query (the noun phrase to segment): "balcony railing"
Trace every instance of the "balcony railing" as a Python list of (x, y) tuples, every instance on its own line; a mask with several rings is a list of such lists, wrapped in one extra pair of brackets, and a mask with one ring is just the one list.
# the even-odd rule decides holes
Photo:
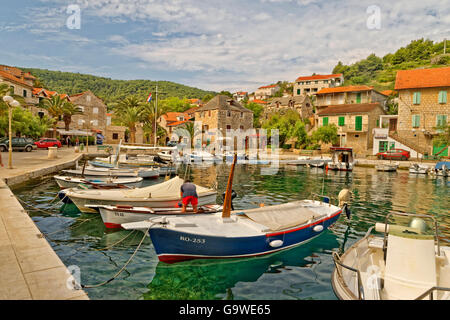
[(358, 127), (354, 124), (349, 124), (342, 126), (338, 126), (340, 132), (366, 132), (370, 129), (369, 128), (368, 124), (363, 124), (357, 128)]

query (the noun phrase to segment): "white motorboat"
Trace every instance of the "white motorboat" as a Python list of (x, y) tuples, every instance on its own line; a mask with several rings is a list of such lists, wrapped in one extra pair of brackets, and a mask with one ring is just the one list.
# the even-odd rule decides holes
[(108, 178), (110, 177), (99, 179), (90, 179), (78, 177), (64, 176), (54, 176), (54, 178), (61, 189), (74, 188), (82, 184), (96, 188), (120, 188), (123, 186), (130, 188), (140, 188), (143, 182), (143, 178), (139, 177), (133, 178), (134, 177), (126, 178)]
[[(445, 300), (450, 300), (450, 246), (440, 246), (437, 223), (433, 216), (399, 213), (392, 213), (387, 216), (384, 224), (377, 223), (374, 227), (370, 228), (365, 237), (352, 246), (341, 256), (337, 253), (333, 253), (335, 268), (332, 275), (332, 284), (334, 291), (340, 300), (426, 300), (430, 299)], [(383, 234), (382, 238), (371, 234), (373, 229)], [(395, 216), (395, 224), (388, 224), (388, 220), (391, 216)], [(427, 223), (426, 220), (432, 221), (432, 225)]]
[(413, 163), (409, 169), (409, 172), (413, 174), (428, 174), (431, 168), (428, 166), (415, 163), (414, 164)]
[(332, 161), (332, 158), (328, 157), (315, 157), (308, 160), (306, 160), (308, 166), (313, 167), (319, 168), (323, 168)]
[(204, 151), (198, 151), (194, 150), (188, 155), (191, 162), (203, 162), (201, 161), (208, 162), (214, 162), (223, 161), (223, 159), (208, 152)]
[(381, 164), (377, 164), (375, 167), (377, 171), (388, 172), (396, 172), (399, 166), (399, 164), (387, 163), (379, 163)]
[[(164, 208), (176, 208), (181, 200), (180, 195), (180, 190), (181, 186), (185, 181), (177, 176), (169, 181), (143, 188), (128, 190), (88, 190), (68, 189), (66, 194), (70, 199), (78, 208), (81, 212), (92, 213), (98, 212), (86, 206), (90, 205), (120, 205), (141, 207)], [(216, 203), (217, 192), (211, 189), (197, 186), (198, 202), (199, 206)]]
[(436, 176), (449, 177), (450, 175), (450, 162), (446, 161), (441, 162), (437, 163), (434, 169), (430, 169), (429, 174), (432, 176)]
[[(180, 208), (161, 208), (139, 207), (116, 205), (88, 205), (89, 208), (98, 209), (100, 213), (105, 226), (109, 229), (114, 229), (121, 228), (121, 224), (144, 221), (156, 216), (174, 216), (179, 215), (185, 217), (195, 214), (192, 209), (188, 208), (186, 213), (182, 213)], [(198, 208), (198, 214), (208, 214), (215, 213), (222, 210), (222, 206), (218, 205), (205, 205)]]
[(333, 147), (331, 148), (332, 154), (332, 162), (328, 163), (328, 168), (329, 170), (340, 171), (352, 171), (356, 162), (353, 155), (353, 150), (352, 148), (340, 147)]

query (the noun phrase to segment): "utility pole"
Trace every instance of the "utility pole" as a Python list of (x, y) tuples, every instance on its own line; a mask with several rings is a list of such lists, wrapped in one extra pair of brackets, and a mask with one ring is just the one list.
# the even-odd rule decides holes
[(448, 40), (444, 39), (444, 54), (446, 54), (446, 41)]
[(157, 144), (157, 119), (158, 101), (158, 85), (156, 85), (156, 95), (155, 112), (155, 116), (154, 125), (155, 123), (154, 130), (154, 145), (156, 148)]

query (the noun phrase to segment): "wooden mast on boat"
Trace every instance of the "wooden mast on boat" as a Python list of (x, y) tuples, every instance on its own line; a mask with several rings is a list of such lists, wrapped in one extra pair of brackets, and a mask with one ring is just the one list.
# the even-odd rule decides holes
[(225, 195), (223, 209), (222, 218), (225, 219), (230, 218), (231, 214), (231, 210), (232, 192), (232, 186), (234, 174), (235, 167), (237, 160), (237, 154), (235, 153), (229, 176), (228, 181), (227, 187)]

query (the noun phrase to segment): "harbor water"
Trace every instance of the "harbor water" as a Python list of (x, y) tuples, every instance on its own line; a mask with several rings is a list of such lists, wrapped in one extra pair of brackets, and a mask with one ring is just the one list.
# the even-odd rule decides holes
[[(198, 300), (227, 299), (244, 300), (335, 299), (330, 280), (333, 269), (332, 251), (342, 251), (364, 236), (368, 229), (377, 222), (383, 222), (389, 212), (396, 211), (434, 215), (439, 224), (441, 245), (450, 245), (450, 179), (413, 175), (406, 171), (392, 172), (378, 172), (371, 168), (357, 168), (352, 172), (326, 172), (322, 169), (291, 166), (281, 166), (276, 174), (268, 175), (261, 171), (264, 166), (242, 164), (236, 166), (233, 188), (238, 195), (234, 202), (235, 209), (255, 208), (261, 204), (270, 205), (311, 198), (312, 194), (324, 194), (335, 198), (343, 188), (348, 188), (352, 193), (351, 211), (352, 215), (349, 221), (344, 214), (332, 228), (310, 242), (296, 248), (270, 255), (256, 258), (221, 260), (198, 260), (170, 265), (159, 262), (149, 237), (145, 242), (125, 271), (114, 281), (104, 286), (85, 290), (91, 299), (194, 299)], [(136, 231), (114, 231), (106, 230), (99, 215), (82, 214), (72, 205), (63, 206), (55, 197), (59, 189), (52, 178), (39, 182), (34, 182), (13, 191), (24, 203), (25, 208), (63, 262), (84, 285), (94, 285), (108, 280), (127, 262), (144, 235)], [(222, 204), (222, 194), (226, 187), (230, 166), (226, 164), (193, 165), (189, 173), (191, 179), (195, 184), (218, 189), (217, 201)], [(146, 185), (163, 182), (164, 178), (146, 181)], [(179, 173), (183, 177), (185, 170), (180, 166)]]

